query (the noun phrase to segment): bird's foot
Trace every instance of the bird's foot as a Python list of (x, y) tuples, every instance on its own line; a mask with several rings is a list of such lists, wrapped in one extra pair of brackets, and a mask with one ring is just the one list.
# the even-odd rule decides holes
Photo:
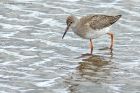
[(113, 48), (112, 47), (108, 48), (110, 49), (110, 53), (113, 54)]
[(100, 49), (98, 50), (106, 50), (111, 49), (109, 47), (105, 47)]
[(75, 59), (81, 58), (90, 57), (88, 56), (92, 56), (94, 55), (90, 53), (86, 53), (84, 54), (80, 54), (82, 55), (78, 57)]
[(81, 55), (85, 56), (90, 56), (94, 54), (91, 53), (86, 53)]

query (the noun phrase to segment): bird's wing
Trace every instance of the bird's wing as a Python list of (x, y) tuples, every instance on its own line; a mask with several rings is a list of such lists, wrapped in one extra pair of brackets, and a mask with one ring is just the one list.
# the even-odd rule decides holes
[(95, 29), (100, 29), (110, 26), (118, 20), (121, 16), (121, 15), (114, 16), (102, 15), (89, 15), (87, 16), (86, 16), (80, 19), (82, 21), (83, 20), (82, 24), (88, 24), (92, 29), (97, 30)]

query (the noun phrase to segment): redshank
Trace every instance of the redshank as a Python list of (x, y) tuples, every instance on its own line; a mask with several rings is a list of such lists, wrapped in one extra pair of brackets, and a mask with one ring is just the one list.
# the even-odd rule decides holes
[(90, 41), (90, 54), (92, 54), (93, 50), (93, 44), (92, 39), (95, 39), (101, 36), (106, 34), (110, 35), (111, 39), (111, 43), (109, 48), (112, 50), (113, 48), (114, 38), (114, 34), (109, 30), (112, 25), (113, 24), (122, 16), (120, 15), (113, 16), (105, 15), (90, 15), (84, 16), (80, 18), (77, 18), (76, 16), (70, 15), (72, 16), (68, 16), (66, 22), (67, 26), (65, 31), (62, 37), (62, 39), (63, 39), (69, 29), (70, 28), (71, 28), (73, 32), (82, 38), (87, 39), (91, 40)]

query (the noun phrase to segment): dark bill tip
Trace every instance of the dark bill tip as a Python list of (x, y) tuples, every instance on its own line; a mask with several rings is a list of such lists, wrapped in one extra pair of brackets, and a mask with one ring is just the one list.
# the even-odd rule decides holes
[(63, 35), (62, 38), (63, 39), (67, 32), (67, 30), (66, 30)]
[(62, 37), (62, 39), (63, 39), (67, 32), (70, 26), (70, 23), (66, 28), (64, 33)]

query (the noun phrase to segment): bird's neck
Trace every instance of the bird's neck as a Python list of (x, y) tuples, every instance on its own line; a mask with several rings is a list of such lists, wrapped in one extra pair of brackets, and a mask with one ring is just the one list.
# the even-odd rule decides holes
[(75, 28), (77, 25), (79, 21), (79, 19), (75, 17), (74, 22), (71, 26), (73, 28)]

